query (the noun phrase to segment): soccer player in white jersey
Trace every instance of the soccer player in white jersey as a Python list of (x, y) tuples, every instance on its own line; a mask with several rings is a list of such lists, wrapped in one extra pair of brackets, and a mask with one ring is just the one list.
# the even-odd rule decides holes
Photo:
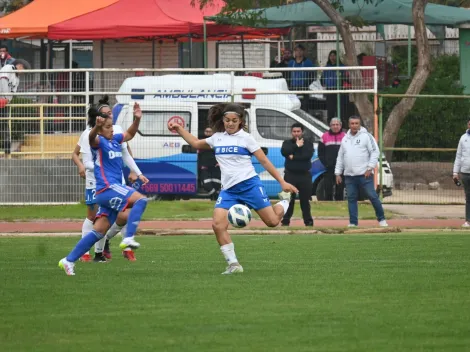
[[(214, 149), (217, 161), (221, 168), (222, 189), (214, 209), (212, 226), (221, 250), (228, 264), (227, 270), (221, 274), (243, 273), (243, 268), (240, 264), (235, 254), (234, 245), (228, 232), (228, 209), (235, 204), (245, 204), (256, 211), (265, 224), (270, 227), (274, 227), (278, 225), (289, 206), (291, 193), (298, 193), (297, 189), (292, 185), (284, 181), (279, 173), (266, 156), (252, 136), (244, 131), (245, 123), (245, 112), (243, 107), (237, 104), (223, 104), (214, 105), (209, 111), (208, 119), (212, 130), (216, 132), (209, 138), (200, 140), (185, 130), (183, 126), (172, 122), (168, 123), (168, 129), (176, 132), (195, 149)], [(260, 163), (280, 184), (283, 192), (279, 193), (280, 202), (272, 206), (262, 183), (254, 168), (251, 159), (253, 154)]]
[[(87, 206), (87, 215), (82, 226), (82, 238), (93, 229), (93, 224), (98, 209), (95, 197), (96, 193), (96, 180), (94, 174), (94, 166), (93, 159), (88, 139), (90, 131), (96, 124), (96, 119), (99, 114), (103, 114), (112, 118), (112, 113), (107, 96), (105, 96), (94, 109), (90, 109), (88, 113), (88, 128), (82, 133), (73, 153), (72, 158), (78, 169), (79, 175), (86, 180), (85, 191), (85, 202)], [(120, 232), (125, 233), (126, 227), (116, 221), (107, 233), (105, 238), (95, 243), (95, 256), (93, 261), (98, 262), (106, 262), (106, 259), (111, 259), (111, 252), (109, 249), (109, 240)], [(145, 184), (148, 180), (139, 169), (130, 153), (128, 145), (125, 141), (122, 145), (122, 157), (124, 162), (139, 179)], [(130, 261), (136, 261), (132, 248), (126, 248), (123, 252), (123, 256)], [(116, 134), (123, 133), (122, 127), (118, 125), (113, 125), (113, 132)], [(80, 259), (81, 261), (88, 262), (92, 259), (88, 251)], [(82, 153), (82, 162), (79, 157)], [(123, 184), (125, 184), (124, 177)]]

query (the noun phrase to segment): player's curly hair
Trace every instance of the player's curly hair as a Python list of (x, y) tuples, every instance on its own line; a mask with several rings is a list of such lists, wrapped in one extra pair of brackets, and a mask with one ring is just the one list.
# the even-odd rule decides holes
[(96, 105), (91, 107), (88, 111), (88, 124), (92, 129), (96, 124), (96, 118), (99, 116), (106, 118), (110, 116), (105, 115), (101, 115), (101, 109), (104, 107), (110, 107), (109, 102), (109, 97), (110, 96), (106, 95), (100, 99)]
[(245, 119), (245, 110), (243, 106), (239, 104), (229, 103), (220, 103), (213, 106), (209, 109), (208, 116), (208, 122), (210, 126), (214, 132), (224, 132), (225, 130), (223, 119), (224, 115), (229, 112), (238, 114), (241, 120), (240, 129), (245, 129), (246, 122)]

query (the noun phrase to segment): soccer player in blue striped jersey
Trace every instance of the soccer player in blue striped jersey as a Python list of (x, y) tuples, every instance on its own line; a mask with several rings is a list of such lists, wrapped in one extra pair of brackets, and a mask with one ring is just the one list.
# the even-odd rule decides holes
[[(92, 152), (89, 143), (89, 132), (95, 126), (97, 116), (104, 114), (113, 119), (108, 96), (104, 96), (99, 102), (95, 109), (91, 108), (88, 112), (88, 127), (81, 135), (72, 155), (72, 159), (77, 166), (81, 177), (85, 178), (86, 185), (85, 196), (85, 202), (87, 206), (87, 216), (82, 226), (82, 237), (86, 236), (93, 228), (93, 225), (98, 209), (95, 198), (96, 190), (96, 181), (94, 173), (94, 164)], [(107, 259), (111, 259), (111, 252), (109, 248), (109, 240), (120, 232), (125, 233), (126, 228), (125, 223), (121, 223), (117, 221), (109, 230), (103, 239), (95, 243), (95, 256), (93, 261), (98, 262), (106, 262)], [(139, 178), (144, 185), (149, 180), (144, 176), (136, 164), (131, 154), (129, 146), (124, 141), (122, 148), (123, 162), (130, 168), (132, 176)], [(135, 260), (134, 252), (130, 248), (126, 248), (123, 252), (123, 256), (127, 259), (131, 261)], [(122, 127), (118, 125), (113, 125), (113, 134), (123, 133)], [(91, 260), (90, 253), (85, 253), (79, 260), (86, 262)], [(124, 176), (121, 183), (125, 184)], [(82, 162), (80, 159), (80, 153), (82, 156)]]
[[(297, 189), (292, 185), (284, 181), (279, 173), (266, 156), (252, 136), (244, 130), (246, 122), (244, 108), (239, 104), (216, 104), (210, 109), (208, 118), (210, 126), (215, 133), (209, 138), (200, 140), (185, 130), (183, 126), (172, 122), (167, 125), (169, 129), (178, 133), (188, 144), (197, 149), (214, 149), (221, 171), (222, 190), (216, 202), (212, 226), (219, 244), (228, 266), (222, 274), (231, 274), (243, 272), (243, 268), (238, 261), (234, 249), (234, 245), (228, 232), (228, 209), (235, 204), (244, 204), (255, 210), (266, 225), (273, 228), (278, 225), (289, 206), (291, 193), (298, 193)], [(283, 192), (279, 193), (280, 202), (272, 206), (262, 183), (252, 164), (252, 156), (255, 156), (260, 163), (280, 184)]]
[(95, 165), (94, 170), (96, 181), (96, 200), (99, 208), (92, 231), (82, 238), (68, 256), (59, 261), (59, 267), (63, 268), (67, 275), (75, 275), (74, 268), (74, 263), (98, 241), (104, 237), (106, 233), (119, 216), (127, 216), (127, 231), (120, 245), (121, 249), (128, 248), (137, 249), (141, 245), (133, 239), (139, 223), (147, 205), (147, 198), (132, 188), (122, 185), (123, 162), (122, 157), (122, 143), (131, 140), (137, 133), (142, 114), (139, 104), (134, 103), (134, 123), (122, 134), (113, 134), (113, 120), (109, 117), (97, 117), (95, 127), (89, 132), (89, 143), (92, 150)]

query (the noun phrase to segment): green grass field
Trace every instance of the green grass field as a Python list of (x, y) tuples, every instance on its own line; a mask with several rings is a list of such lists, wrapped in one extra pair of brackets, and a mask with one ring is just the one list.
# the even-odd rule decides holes
[[(56, 220), (73, 219), (82, 220), (86, 212), (86, 206), (82, 204), (75, 205), (39, 206), (0, 206), (0, 221), (39, 220), (51, 219)], [(172, 219), (181, 220), (207, 218), (211, 218), (214, 206), (214, 202), (206, 201), (152, 201), (148, 205), (142, 220)], [(347, 202), (311, 202), (312, 214), (316, 217), (348, 217)], [(359, 214), (361, 219), (375, 219), (375, 214), (371, 204), (359, 204)], [(296, 204), (294, 216), (301, 217), (300, 205)], [(386, 215), (388, 219), (393, 218), (393, 213), (386, 210)]]
[(67, 253), (79, 238), (0, 238), (0, 244), (4, 255), (0, 257), (0, 312), (0, 351), (68, 351), (205, 351), (468, 351), (470, 347), (470, 279), (469, 260), (470, 236), (462, 233), (402, 234), (331, 236), (234, 236), (238, 256), (246, 272), (236, 276), (221, 276), (225, 264), (213, 236), (159, 237), (139, 237), (142, 244), (136, 263), (125, 262), (115, 249), (113, 260), (108, 264), (78, 263), (75, 277), (68, 277), (57, 266), (57, 261)]

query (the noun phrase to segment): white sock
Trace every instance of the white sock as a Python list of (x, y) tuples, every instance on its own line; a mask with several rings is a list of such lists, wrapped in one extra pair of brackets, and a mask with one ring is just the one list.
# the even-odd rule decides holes
[(289, 201), (285, 200), (283, 200), (275, 204), (275, 206), (280, 205), (282, 206), (284, 210), (284, 214), (286, 213), (289, 207)]
[(121, 234), (123, 238), (125, 238), (127, 231), (127, 224), (123, 226), (121, 230)]
[(95, 245), (95, 253), (101, 253), (103, 252), (106, 240), (106, 237), (103, 237), (103, 238), (96, 242)]
[(220, 247), (221, 251), (225, 258), (225, 259), (229, 265), (233, 264), (238, 262), (234, 249), (234, 245), (233, 243), (229, 243)]
[(106, 238), (109, 240), (110, 240), (114, 237), (121, 231), (123, 227), (120, 226), (115, 223), (114, 223), (107, 232), (106, 234)]
[[(93, 222), (87, 218), (86, 218), (83, 223), (82, 226), (82, 238), (86, 236), (87, 234), (93, 230)], [(89, 252), (84, 253), (87, 254), (89, 254)]]

